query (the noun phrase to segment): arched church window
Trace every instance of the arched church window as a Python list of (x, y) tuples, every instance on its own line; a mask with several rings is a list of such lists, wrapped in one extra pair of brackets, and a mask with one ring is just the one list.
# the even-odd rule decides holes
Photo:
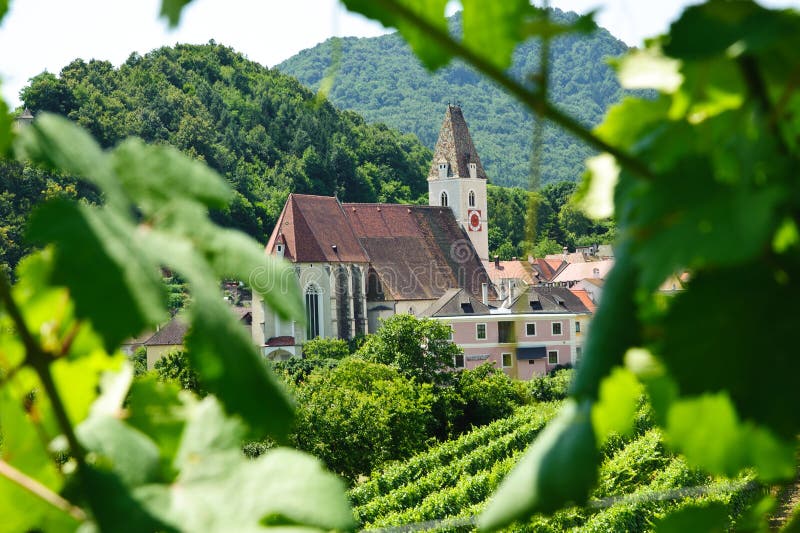
[(472, 190), (470, 190), (468, 196), (468, 201), (469, 207), (475, 207), (475, 192)]
[(305, 339), (310, 340), (320, 336), (322, 331), (322, 325), (321, 290), (316, 284), (310, 284), (306, 289), (305, 293), (306, 315), (307, 330)]
[(446, 192), (444, 190), (441, 194), (441, 206), (448, 206), (448, 196)]

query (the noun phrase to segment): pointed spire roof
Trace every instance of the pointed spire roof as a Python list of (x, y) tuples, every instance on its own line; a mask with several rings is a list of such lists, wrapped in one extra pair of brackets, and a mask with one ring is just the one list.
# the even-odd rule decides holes
[(476, 163), (476, 178), (487, 179), (486, 175), (472, 140), (460, 106), (449, 104), (446, 111), (445, 116), (436, 145), (433, 160), (428, 179), (439, 179), (438, 163), (444, 160), (449, 163), (448, 177), (461, 178), (470, 178), (468, 163)]

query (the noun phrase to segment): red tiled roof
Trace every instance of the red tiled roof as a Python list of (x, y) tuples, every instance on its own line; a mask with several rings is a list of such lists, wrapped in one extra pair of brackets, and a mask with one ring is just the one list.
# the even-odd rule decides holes
[(295, 345), (295, 341), (294, 337), (290, 336), (281, 336), (277, 337), (272, 337), (267, 340), (266, 345), (270, 347), (293, 346)]
[(368, 263), (367, 256), (354, 234), (338, 200), (333, 197), (308, 195), (290, 194), (266, 247), (267, 253), (274, 253), (276, 244), (283, 238), (286, 246), (284, 257), (294, 262), (335, 262)]
[(571, 263), (565, 267), (562, 271), (557, 274), (553, 280), (555, 283), (578, 281), (589, 278), (604, 278), (613, 266), (614, 260), (603, 260), (583, 263)]
[(516, 260), (511, 261), (498, 261), (497, 265), (494, 261), (483, 261), (483, 265), (493, 282), (498, 283), (504, 279), (520, 279), (529, 285), (536, 282), (536, 277), (530, 263), (526, 261)]
[[(447, 289), (462, 287), (475, 296), (481, 297), (481, 284), (491, 282), (468, 237), (456, 221), (451, 209), (438, 206), (401, 205), (389, 204), (348, 204), (342, 205), (358, 238), (369, 257), (373, 281), (379, 281), (383, 291), (395, 300), (420, 299), (436, 299), (443, 295)], [(495, 297), (494, 289), (490, 289), (490, 299)]]
[(576, 295), (588, 310), (592, 313), (594, 313), (596, 309), (596, 305), (591, 299), (587, 291), (580, 289), (570, 289), (571, 292)]

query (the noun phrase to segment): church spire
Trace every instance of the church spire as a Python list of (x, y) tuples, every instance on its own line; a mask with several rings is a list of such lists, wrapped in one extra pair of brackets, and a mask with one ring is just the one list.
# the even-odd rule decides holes
[(448, 178), (472, 178), (487, 179), (486, 175), (472, 140), (460, 106), (449, 104), (442, 125), (436, 145), (432, 165), (429, 173), (428, 180)]

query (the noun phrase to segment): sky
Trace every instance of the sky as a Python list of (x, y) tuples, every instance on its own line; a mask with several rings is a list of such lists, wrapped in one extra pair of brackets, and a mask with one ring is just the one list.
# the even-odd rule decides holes
[[(45, 70), (56, 73), (75, 58), (107, 60), (118, 66), (133, 52), (144, 54), (158, 47), (178, 43), (204, 44), (212, 39), (244, 54), (250, 59), (271, 67), (299, 52), (333, 36), (376, 36), (388, 31), (378, 24), (348, 12), (334, 0), (194, 0), (185, 11), (180, 27), (170, 31), (163, 19), (157, 18), (161, 0), (11, 0), (11, 9), (0, 27), (0, 75), (3, 97), (13, 108), (20, 104), (18, 93), (31, 77)], [(552, 0), (549, 5), (582, 13), (600, 7), (596, 21), (630, 46), (639, 46), (644, 38), (665, 32), (670, 24), (692, 0)], [(800, 0), (766, 0), (763, 4), (800, 7)], [(458, 8), (457, 2), (450, 2), (449, 13)]]

